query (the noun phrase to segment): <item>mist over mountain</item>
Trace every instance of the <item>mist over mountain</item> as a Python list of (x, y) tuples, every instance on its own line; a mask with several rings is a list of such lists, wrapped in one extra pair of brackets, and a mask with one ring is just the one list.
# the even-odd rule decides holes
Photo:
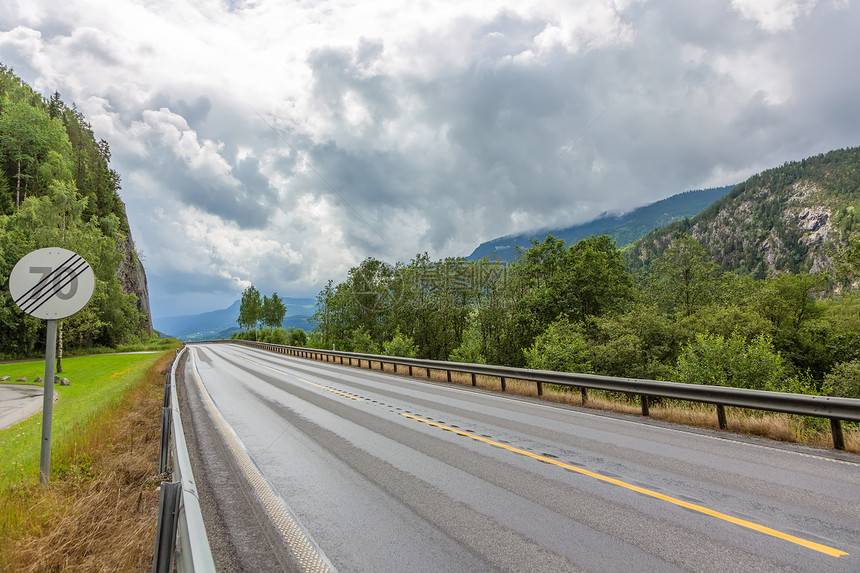
[(549, 234), (561, 239), (570, 245), (592, 235), (609, 235), (619, 247), (630, 244), (650, 232), (673, 222), (694, 216), (731, 191), (733, 185), (716, 188), (687, 191), (620, 215), (606, 214), (590, 222), (557, 229), (551, 229), (524, 234), (510, 235), (494, 239), (481, 244), (466, 258), (470, 260), (477, 260), (484, 257), (510, 262), (517, 259), (519, 255), (517, 247), (528, 248), (533, 240), (542, 240)]

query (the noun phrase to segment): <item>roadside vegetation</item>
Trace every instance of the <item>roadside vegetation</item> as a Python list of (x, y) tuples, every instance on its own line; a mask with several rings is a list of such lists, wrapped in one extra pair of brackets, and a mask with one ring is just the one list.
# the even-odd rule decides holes
[(416, 357), (627, 377), (860, 398), (860, 294), (843, 289), (833, 296), (834, 280), (823, 274), (780, 275), (759, 280), (736, 272), (723, 272), (693, 237), (681, 234), (644, 274), (634, 275), (627, 270), (620, 252), (608, 237), (591, 237), (571, 246), (550, 236), (525, 251), (517, 262), (506, 266), (487, 260), (449, 259), (431, 262), (425, 255), (393, 268), (371, 258), (351, 270), (345, 283), (328, 285), (318, 296), (317, 327), (309, 336), (308, 346), (349, 351), (385, 353), (406, 348)]
[[(50, 487), (44, 489), (38, 481), (41, 414), (0, 432), (0, 571), (141, 570), (151, 567), (160, 477), (157, 473), (161, 410), (164, 377), (175, 354), (176, 341), (172, 341), (173, 348), (150, 354), (121, 354), (67, 358), (64, 362), (64, 375), (71, 380), (71, 386), (56, 388), (60, 396), (54, 407)], [(0, 371), (11, 376), (27, 376), (30, 380), (44, 372), (44, 362), (0, 363)]]
[[(349, 271), (347, 280), (337, 285), (330, 282), (317, 297), (316, 328), (308, 334), (274, 328), (238, 333), (236, 338), (327, 349), (487, 364), (798, 393), (860, 398), (860, 293), (852, 289), (860, 262), (860, 243), (853, 239), (834, 258), (833, 273), (782, 274), (761, 278), (721, 268), (694, 237), (679, 232), (663, 252), (635, 275), (625, 263), (623, 254), (607, 236), (591, 237), (570, 245), (551, 236), (533, 243), (514, 264), (453, 258), (431, 261), (426, 254), (393, 267), (371, 257)], [(729, 427), (780, 439), (813, 443), (829, 443), (829, 430), (821, 420), (731, 410), (738, 417)], [(716, 416), (697, 413), (699, 406), (665, 402), (652, 407), (652, 416), (708, 426), (716, 423)], [(594, 394), (613, 409), (637, 408), (626, 395)], [(857, 424), (845, 423), (845, 431), (856, 444)], [(561, 392), (560, 399), (568, 402), (573, 394)]]
[(80, 254), (93, 269), (96, 281), (92, 299), (82, 311), (60, 323), (60, 334), (63, 351), (103, 346), (112, 348), (150, 337), (149, 320), (137, 295), (132, 294), (131, 280), (123, 281), (123, 277), (135, 276), (141, 265), (131, 239), (124, 206), (119, 196), (120, 175), (108, 166), (112, 154), (106, 140), (96, 141), (91, 126), (79, 111), (64, 104), (58, 92), (45, 99), (0, 63), (0, 361), (43, 355), (46, 322), (23, 314), (12, 301), (7, 282), (12, 268), (27, 253), (43, 247), (62, 247)]

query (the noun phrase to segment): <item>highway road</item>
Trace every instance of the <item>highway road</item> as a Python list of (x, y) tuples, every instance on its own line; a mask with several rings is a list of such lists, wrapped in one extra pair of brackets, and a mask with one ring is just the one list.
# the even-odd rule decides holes
[(274, 489), (263, 506), (283, 501), (333, 566), (341, 571), (845, 571), (860, 572), (860, 456), (668, 425), (636, 417), (590, 411), (457, 386), (284, 356), (233, 344), (192, 345), (183, 370), (186, 385), (210, 397), (240, 450), (250, 455), (249, 473), (260, 471), (266, 484), (253, 487)]

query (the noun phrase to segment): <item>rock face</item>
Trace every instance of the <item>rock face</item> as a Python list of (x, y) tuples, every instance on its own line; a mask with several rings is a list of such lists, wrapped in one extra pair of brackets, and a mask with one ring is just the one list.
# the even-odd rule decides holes
[(635, 244), (626, 257), (632, 270), (646, 269), (682, 233), (687, 233), (700, 242), (711, 256), (723, 269), (748, 273), (758, 278), (782, 274), (827, 272), (833, 268), (833, 256), (847, 245), (848, 238), (860, 231), (860, 173), (860, 147), (834, 151), (763, 172), (736, 186), (732, 192), (695, 217), (655, 231)]
[(123, 259), (118, 268), (117, 274), (125, 294), (135, 294), (138, 300), (136, 308), (146, 316), (145, 326), (151, 336), (153, 329), (151, 318), (146, 275), (143, 265), (138, 257), (130, 231), (119, 243), (118, 247), (123, 255)]

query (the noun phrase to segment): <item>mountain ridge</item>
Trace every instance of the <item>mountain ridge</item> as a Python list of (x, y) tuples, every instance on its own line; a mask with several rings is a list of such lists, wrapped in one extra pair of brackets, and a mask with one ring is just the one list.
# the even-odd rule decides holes
[(770, 275), (826, 272), (832, 268), (833, 256), (847, 245), (848, 238), (860, 230), (860, 147), (835, 150), (766, 170), (751, 177), (696, 216), (653, 231), (625, 249), (627, 266), (634, 272), (645, 270), (667, 248), (679, 234), (687, 233), (700, 242), (711, 257), (725, 270), (743, 272), (759, 279)]
[(466, 259), (475, 260), (485, 257), (511, 262), (518, 258), (518, 247), (529, 248), (532, 239), (542, 240), (548, 234), (564, 240), (568, 245), (592, 235), (609, 235), (619, 247), (632, 243), (648, 233), (673, 222), (694, 216), (730, 192), (734, 185), (714, 188), (686, 191), (619, 215), (604, 214), (593, 220), (572, 226), (504, 236), (481, 243)]

